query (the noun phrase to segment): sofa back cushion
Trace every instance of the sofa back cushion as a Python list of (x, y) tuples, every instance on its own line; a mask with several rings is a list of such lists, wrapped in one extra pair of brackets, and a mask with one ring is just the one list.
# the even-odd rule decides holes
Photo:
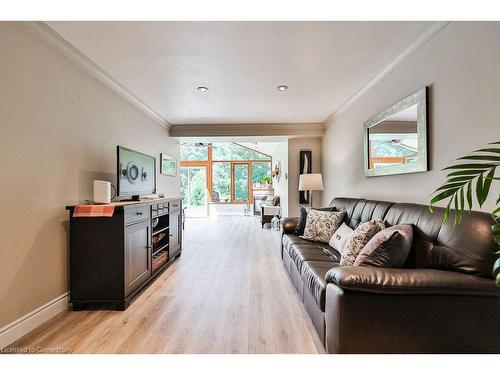
[(489, 213), (474, 211), (465, 214), (460, 224), (454, 227), (452, 218), (442, 225), (443, 208), (435, 208), (434, 215), (429, 212), (428, 206), (424, 205), (405, 203), (397, 203), (350, 198), (335, 198), (329, 205), (339, 210), (346, 210), (345, 223), (354, 229), (360, 223), (375, 219), (383, 219), (387, 226), (399, 224), (413, 224), (413, 245), (405, 267), (418, 268), (430, 268), (457, 271), (474, 275), (492, 278), (492, 266), (495, 260), (494, 252), (496, 248), (492, 235), (491, 227), (493, 220)]

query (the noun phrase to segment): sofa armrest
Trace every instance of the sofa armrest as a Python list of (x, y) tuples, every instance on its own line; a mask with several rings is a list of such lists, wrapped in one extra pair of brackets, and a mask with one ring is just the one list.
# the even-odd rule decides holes
[(293, 233), (297, 224), (299, 220), (299, 218), (297, 217), (287, 217), (282, 220), (282, 234), (289, 234)]
[(355, 266), (333, 267), (326, 275), (326, 281), (337, 285), (343, 289), (364, 292), (384, 294), (436, 294), (459, 295), (492, 296), (500, 297), (500, 288), (496, 286), (494, 280), (452, 271), (447, 271), (432, 269), (397, 269)]

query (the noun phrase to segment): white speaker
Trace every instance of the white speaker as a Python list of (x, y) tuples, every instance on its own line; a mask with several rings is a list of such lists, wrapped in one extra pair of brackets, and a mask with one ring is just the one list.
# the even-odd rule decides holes
[(111, 183), (106, 181), (94, 180), (93, 185), (93, 199), (94, 203), (110, 203), (111, 201)]

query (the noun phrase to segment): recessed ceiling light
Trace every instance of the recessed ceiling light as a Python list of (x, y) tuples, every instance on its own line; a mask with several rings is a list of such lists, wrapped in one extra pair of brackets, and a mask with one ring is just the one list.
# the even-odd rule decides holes
[(200, 92), (204, 93), (209, 91), (208, 87), (202, 86), (198, 87), (197, 86), (197, 90)]
[(283, 91), (282, 92), (287, 90), (288, 88), (288, 86), (284, 85), (279, 85), (278, 87), (277, 85), (277, 90), (279, 91)]

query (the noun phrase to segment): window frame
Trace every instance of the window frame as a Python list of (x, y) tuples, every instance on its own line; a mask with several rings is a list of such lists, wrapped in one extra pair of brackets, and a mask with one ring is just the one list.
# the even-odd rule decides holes
[[(253, 162), (258, 163), (270, 163), (272, 172), (272, 156), (267, 154), (233, 142), (232, 143), (238, 146), (243, 147), (267, 156), (269, 157), (269, 159), (247, 160), (213, 160), (213, 154), (212, 143), (208, 143), (208, 156), (206, 161), (194, 161), (196, 160), (181, 161), (179, 166), (205, 166), (207, 171), (206, 176), (207, 179), (206, 184), (208, 191), (208, 198), (207, 200), (209, 204), (232, 204), (253, 203), (253, 183), (252, 178)], [(213, 184), (213, 163), (223, 163), (228, 161), (230, 164), (230, 202), (212, 202)], [(248, 184), (249, 192), (247, 201), (234, 200), (234, 164), (248, 164)]]

